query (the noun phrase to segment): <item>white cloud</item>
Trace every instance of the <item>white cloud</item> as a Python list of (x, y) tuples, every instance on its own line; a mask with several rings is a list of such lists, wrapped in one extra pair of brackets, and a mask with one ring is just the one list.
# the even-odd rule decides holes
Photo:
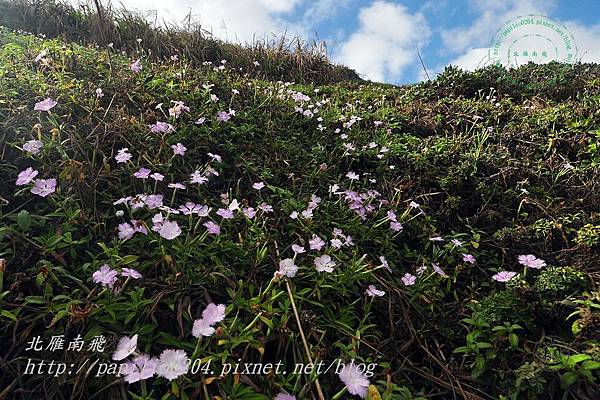
[(303, 17), (305, 22), (310, 25), (330, 18), (334, 16), (342, 9), (349, 6), (354, 0), (319, 0), (317, 1), (312, 1), (306, 10)]
[(446, 30), (442, 30), (441, 34), (445, 48), (453, 52), (463, 52), (471, 48), (488, 46), (494, 35), (501, 25), (512, 18), (522, 15), (531, 14), (548, 15), (550, 11), (554, 8), (555, 1), (523, 0), (470, 0), (470, 8), (480, 15), (470, 26), (460, 27)]
[(283, 13), (287, 13), (293, 11), (296, 6), (301, 0), (259, 0), (268, 10), (272, 12)]
[(569, 30), (572, 33), (578, 48), (578, 55), (577, 59), (583, 62), (591, 62), (600, 63), (600, 41), (597, 39), (600, 38), (600, 23), (592, 26), (584, 26), (574, 22), (567, 21), (564, 24)]
[(429, 39), (430, 31), (423, 15), (419, 13), (410, 14), (404, 6), (385, 1), (375, 1), (371, 6), (360, 9), (359, 14), (359, 29), (351, 34), (347, 41), (341, 44), (334, 54), (335, 60), (355, 69), (367, 78), (376, 81), (394, 81), (399, 79), (405, 67), (413, 63), (417, 58), (416, 48), (425, 44)]
[[(250, 42), (255, 38), (260, 39), (274, 35), (279, 36), (286, 32), (292, 35), (306, 35), (303, 27), (285, 21), (284, 16), (292, 11), (303, 0), (152, 0), (112, 0), (113, 7), (120, 8), (122, 4), (126, 9), (139, 12), (154, 19), (159, 23), (176, 24), (183, 24), (191, 13), (192, 21), (199, 23), (203, 28), (221, 39), (239, 42)], [(77, 0), (70, 0), (76, 4)]]
[(489, 48), (472, 48), (468, 49), (465, 53), (449, 62), (448, 64), (451, 65), (456, 66), (462, 69), (472, 71), (480, 67), (483, 67), (489, 64), (489, 58), (488, 56), (489, 52)]

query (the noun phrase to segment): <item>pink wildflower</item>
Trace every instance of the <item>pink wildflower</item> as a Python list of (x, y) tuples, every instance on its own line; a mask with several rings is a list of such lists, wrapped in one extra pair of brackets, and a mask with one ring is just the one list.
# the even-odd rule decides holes
[(137, 346), (138, 335), (137, 334), (132, 337), (125, 336), (120, 339), (117, 345), (117, 350), (112, 354), (112, 359), (118, 361), (122, 360), (126, 358), (130, 355), (136, 350)]
[(158, 232), (160, 236), (167, 240), (172, 240), (179, 236), (182, 231), (177, 222), (173, 221), (164, 221), (161, 226)]
[(43, 197), (45, 197), (55, 192), (56, 190), (57, 183), (56, 179), (52, 178), (53, 179), (35, 179), (34, 185), (31, 189), (31, 193)]
[(202, 225), (207, 228), (208, 233), (216, 235), (220, 235), (221, 231), (220, 228), (221, 227), (212, 221), (208, 221)]
[(517, 274), (516, 272), (506, 271), (501, 271), (496, 274), (492, 276), (492, 279), (499, 282), (507, 282), (514, 278)]
[(142, 65), (139, 59), (138, 59), (130, 65), (130, 68), (132, 72), (137, 73), (141, 72), (142, 68)]
[(366, 291), (366, 293), (368, 296), (375, 297), (380, 297), (385, 295), (385, 291), (384, 291), (377, 289), (375, 285), (369, 285)]
[(38, 171), (34, 170), (30, 167), (28, 167), (28, 168), (20, 172), (17, 179), (15, 185), (20, 186), (25, 185), (33, 181), (34, 178), (38, 175)]
[(169, 349), (162, 352), (159, 358), (156, 370), (156, 374), (171, 381), (176, 378), (187, 373), (190, 362), (190, 360), (184, 350), (175, 350)]
[(172, 149), (174, 153), (174, 155), (184, 156), (187, 149), (183, 144), (179, 143), (176, 144), (171, 146)]
[(404, 284), (404, 285), (409, 286), (413, 285), (416, 283), (416, 279), (417, 277), (409, 273), (406, 273), (401, 279)]
[(368, 379), (363, 372), (360, 371), (359, 367), (353, 363), (345, 364), (344, 366), (338, 374), (341, 381), (344, 383), (350, 394), (360, 396), (361, 398), (365, 398), (367, 393), (368, 387), (370, 383)]
[(104, 264), (97, 271), (92, 274), (92, 278), (94, 283), (99, 283), (103, 286), (111, 288), (117, 280), (118, 271), (111, 269), (108, 265)]
[(545, 266), (546, 266), (546, 262), (543, 260), (538, 258), (533, 255), (529, 254), (530, 255), (522, 255), (518, 256), (518, 261), (520, 264), (530, 268), (539, 269)]
[(46, 112), (50, 110), (58, 104), (57, 101), (54, 100), (50, 98), (47, 98), (44, 100), (36, 103), (34, 107), (34, 111), (39, 111)]

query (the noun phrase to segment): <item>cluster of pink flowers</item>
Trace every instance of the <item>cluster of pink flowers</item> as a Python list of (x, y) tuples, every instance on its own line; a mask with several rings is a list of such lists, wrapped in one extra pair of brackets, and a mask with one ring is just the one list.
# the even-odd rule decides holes
[[(181, 214), (189, 216), (209, 217), (212, 208), (206, 205), (199, 205), (189, 201), (175, 208), (169, 207), (163, 204), (163, 195), (157, 194), (143, 194), (125, 197), (115, 201), (114, 205), (125, 204), (133, 211), (146, 207), (150, 210), (157, 209), (168, 214), (164, 217), (162, 213), (155, 214), (152, 220), (152, 230), (165, 239), (172, 240), (180, 235), (182, 231), (177, 221), (169, 220), (169, 215)], [(225, 220), (231, 220), (239, 213), (252, 220), (258, 213), (268, 214), (274, 211), (272, 206), (264, 202), (258, 204), (255, 208), (250, 206), (242, 207), (237, 199), (230, 200), (224, 197), (223, 202), (226, 206), (216, 210), (215, 214)], [(219, 176), (219, 172), (213, 168), (212, 163), (222, 163), (222, 156), (208, 152), (209, 161), (203, 171), (197, 170), (189, 174), (189, 182), (193, 184), (202, 185), (206, 184), (211, 176)], [(119, 224), (119, 238), (125, 240), (132, 238), (135, 233), (149, 234), (144, 221), (136, 220), (136, 224), (127, 222)], [(165, 176), (146, 167), (141, 167), (132, 175), (136, 178), (142, 180), (153, 179), (158, 183), (163, 181)], [(218, 223), (210, 220), (202, 224), (210, 235), (221, 235), (221, 228)], [(132, 159), (132, 155), (126, 147), (119, 150), (115, 158), (118, 163), (126, 163)], [(172, 126), (166, 123), (158, 122), (150, 127), (153, 132), (168, 132), (172, 130)], [(174, 155), (184, 156), (187, 149), (182, 143), (171, 145)], [(176, 190), (186, 190), (187, 186), (178, 182), (171, 182), (166, 185), (170, 188)], [(181, 110), (188, 111), (182, 102), (174, 102), (175, 118)], [(264, 182), (256, 182), (252, 185), (255, 190), (261, 190), (266, 186)], [(312, 198), (315, 204), (321, 199)], [(116, 214), (121, 217), (124, 212), (120, 211)]]
[(122, 268), (120, 272), (111, 268), (108, 264), (104, 264), (96, 271), (92, 275), (92, 279), (94, 283), (98, 283), (105, 287), (112, 289), (117, 281), (119, 275), (128, 279), (139, 279), (143, 276), (136, 270), (131, 268)]
[[(232, 199), (227, 193), (221, 196), (222, 205), (213, 210), (209, 205), (186, 201), (182, 204), (175, 202), (177, 190), (185, 191), (190, 185), (206, 185), (212, 176), (219, 176), (215, 164), (223, 161), (219, 154), (207, 153), (209, 160), (205, 166), (192, 172), (187, 179), (180, 182), (164, 182), (165, 175), (142, 166), (133, 175), (147, 191), (148, 179), (154, 179), (154, 192), (162, 184), (173, 190), (171, 203), (165, 206), (165, 195), (156, 193), (143, 193), (118, 199), (114, 204), (127, 206), (133, 215), (135, 210), (152, 210), (151, 224), (141, 219), (129, 219), (117, 226), (119, 240), (130, 240), (137, 234), (150, 236), (154, 232), (169, 242), (183, 234), (177, 215), (188, 217), (191, 224), (197, 218), (211, 235), (221, 235), (221, 225), (228, 226), (229, 221), (243, 216), (245, 222), (274, 212), (272, 205), (263, 201), (265, 183), (260, 181), (250, 184), (259, 200), (251, 206), (244, 198)], [(190, 360), (184, 350), (165, 349), (158, 358), (137, 352), (138, 335), (121, 337), (112, 359), (119, 361), (128, 359), (121, 368), (125, 381), (131, 383), (157, 376), (172, 380), (187, 372)], [(333, 273), (341, 259), (342, 248), (354, 246), (353, 238), (335, 227), (330, 238), (314, 234), (306, 241), (302, 239), (290, 246), (293, 256), (281, 259), (274, 276), (294, 278), (299, 270), (298, 261), (309, 257), (318, 273)], [(386, 209), (390, 203), (376, 190), (362, 186), (368, 182), (377, 183), (372, 174), (357, 170), (345, 173), (348, 190), (341, 189), (337, 183), (330, 186), (328, 197), (339, 196), (339, 203), (348, 207), (364, 222), (370, 216)], [(390, 150), (385, 145), (372, 142), (365, 144), (352, 141), (352, 129), (357, 124), (361, 125), (362, 118), (355, 115), (341, 115), (336, 133), (341, 138), (344, 155), (355, 155), (362, 150), (381, 159)], [(288, 89), (287, 83), (275, 88), (280, 98), (292, 99), (297, 113), (316, 120), (318, 131), (327, 130), (319, 113), (328, 100), (315, 101), (308, 95)], [(215, 333), (215, 325), (225, 319), (226, 305), (210, 303), (202, 312), (202, 318), (194, 320), (191, 332), (195, 338), (210, 337)], [(129, 268), (114, 269), (105, 264), (92, 274), (93, 282), (109, 289), (119, 288), (120, 280), (139, 279), (143, 276), (136, 270)], [(370, 383), (366, 375), (353, 362), (343, 366), (338, 375), (350, 394), (365, 398)], [(39, 172), (30, 167), (19, 173), (16, 182), (17, 187), (32, 184), (31, 193), (44, 197), (56, 192), (57, 179), (37, 179)], [(399, 217), (394, 210), (388, 210), (379, 224), (388, 224), (394, 236), (405, 229), (400, 220), (407, 223), (405, 217), (410, 212), (424, 213), (419, 203), (407, 200), (407, 211)], [(160, 103), (157, 107), (167, 120), (175, 124), (180, 118), (184, 119), (190, 109), (183, 101), (172, 100), (167, 116)], [(323, 199), (313, 193), (305, 209), (291, 212), (290, 219), (312, 220)], [(458, 239), (453, 239), (444, 246), (445, 250), (458, 252), (463, 264), (477, 264), (475, 256), (467, 252), (464, 244)], [(406, 271), (400, 278), (405, 287), (416, 285), (428, 268), (424, 263), (417, 268), (415, 274)], [(169, 122), (157, 120), (147, 127), (152, 134), (167, 135), (175, 132), (176, 128)], [(528, 268), (539, 269), (546, 266), (546, 262), (530, 254), (518, 256), (518, 263)], [(168, 141), (173, 155), (168, 162), (178, 162), (189, 151), (183, 143)], [(43, 141), (31, 140), (23, 144), (22, 149), (33, 157), (43, 150)], [(34, 104), (34, 111), (49, 112), (59, 103), (50, 97)], [(118, 164), (128, 164), (134, 158), (128, 148), (120, 148), (114, 158)], [(363, 294), (373, 299), (384, 296), (387, 292), (370, 283)], [(510, 271), (500, 271), (491, 277), (497, 282), (509, 282), (519, 273)], [(237, 114), (234, 109), (216, 112), (216, 121), (226, 123)], [(436, 263), (431, 263), (432, 272), (446, 279), (450, 276)], [(206, 83), (204, 87), (213, 103), (219, 102), (219, 97), (211, 92), (213, 85)], [(138, 59), (130, 64), (131, 71), (136, 74), (142, 71), (142, 62)], [(276, 396), (275, 400), (290, 400), (296, 397), (283, 391)], [(384, 256), (380, 256), (381, 265), (375, 269), (392, 270)], [(435, 246), (444, 240), (440, 235), (428, 238)], [(206, 117), (198, 117), (194, 124), (201, 125), (206, 122)], [(96, 88), (96, 99), (105, 96), (101, 88)], [(383, 121), (373, 121), (373, 126), (379, 131)], [(211, 219), (211, 213), (219, 217), (219, 224)], [(43, 60), (46, 54), (36, 56), (36, 62)], [(220, 71), (225, 68), (225, 60), (216, 69)], [(232, 89), (233, 95), (238, 95), (240, 90)], [(328, 168), (322, 163), (322, 171)], [(174, 62), (178, 56), (171, 56)], [(121, 209), (119, 217), (125, 214)]]
[[(125, 336), (119, 340), (116, 351), (113, 353), (112, 360), (121, 361), (134, 354), (134, 357), (123, 364), (120, 371), (126, 382), (131, 383), (147, 379), (155, 375), (172, 381), (187, 372), (191, 361), (183, 350), (168, 349), (163, 351), (158, 358), (136, 352), (138, 339), (138, 334), (131, 337)], [(217, 305), (210, 303), (202, 313), (202, 318), (194, 321), (192, 332), (193, 336), (199, 338), (203, 336), (210, 336), (215, 333), (214, 325), (225, 318), (225, 311), (226, 307), (222, 304)]]
[[(366, 220), (367, 216), (388, 202), (385, 200), (380, 200), (381, 194), (375, 190), (370, 190), (365, 193), (360, 193), (348, 190), (344, 193), (344, 200), (348, 203), (348, 207), (356, 213), (362, 220)], [(380, 204), (376, 205), (372, 204), (373, 200), (378, 200)]]
[(546, 262), (538, 258), (533, 255), (529, 254), (530, 255), (522, 255), (518, 256), (518, 263), (529, 268), (537, 269), (541, 269), (541, 268), (546, 266)]
[(137, 334), (132, 337), (125, 336), (120, 339), (112, 358), (116, 361), (121, 361), (134, 354), (134, 358), (128, 360), (122, 364), (120, 371), (126, 382), (133, 383), (151, 378), (155, 375), (169, 380), (173, 380), (187, 373), (191, 361), (183, 350), (178, 350), (170, 349), (164, 350), (158, 358), (137, 352), (138, 335)]
[[(298, 271), (298, 267), (295, 263), (296, 258), (300, 255), (306, 253), (307, 249), (305, 245), (300, 245), (295, 243), (290, 247), (294, 253), (293, 258), (287, 258), (280, 260), (278, 269), (275, 273), (275, 276), (281, 277), (285, 276), (289, 278), (295, 277)], [(333, 228), (333, 237), (330, 242), (330, 249), (334, 250), (338, 250), (344, 246), (350, 246), (354, 245), (353, 238), (349, 235), (345, 235), (342, 230), (338, 228)], [(330, 254), (323, 254), (314, 258), (313, 263), (316, 271), (329, 273), (333, 272), (336, 263)], [(315, 234), (308, 240), (308, 251), (321, 251), (328, 244), (319, 236)], [(316, 207), (316, 203), (312, 203), (314, 204), (308, 208)]]
[(315, 194), (311, 194), (311, 199), (308, 204), (307, 208), (300, 213), (296, 211), (294, 211), (290, 214), (290, 218), (295, 219), (301, 217), (304, 219), (309, 219), (313, 217), (313, 213), (318, 207), (318, 206), (322, 199)]
[[(518, 263), (526, 267), (536, 269), (540, 269), (547, 265), (545, 261), (536, 257), (536, 256), (530, 254), (528, 255), (518, 255)], [(507, 282), (513, 279), (518, 273), (511, 271), (504, 271), (499, 272), (492, 276), (492, 279), (499, 282)]]
[(403, 230), (403, 228), (402, 224), (398, 221), (395, 212), (391, 211), (387, 211), (387, 216), (390, 221), (390, 229), (395, 232), (399, 232)]
[[(18, 186), (22, 186), (27, 185), (33, 182), (30, 192), (41, 197), (46, 197), (55, 192), (57, 187), (57, 181), (55, 178), (45, 179), (36, 179), (40, 172), (30, 167), (29, 167), (19, 173), (15, 185)], [(43, 148), (43, 142), (39, 140), (29, 140), (23, 144), (22, 149), (25, 152), (34, 156), (40, 153)], [(46, 98), (46, 99), (35, 104), (34, 110), (47, 112), (56, 106), (59, 103), (51, 98)]]
[(30, 192), (41, 197), (46, 197), (55, 192), (57, 185), (57, 180), (53, 178), (49, 179), (35, 179), (39, 173), (38, 171), (30, 167), (20, 172), (15, 183), (18, 186), (23, 186), (33, 182), (33, 186), (31, 187)]

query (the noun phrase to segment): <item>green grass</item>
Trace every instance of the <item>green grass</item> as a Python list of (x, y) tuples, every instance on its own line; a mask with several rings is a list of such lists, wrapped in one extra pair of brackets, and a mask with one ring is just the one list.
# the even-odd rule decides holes
[[(493, 67), (471, 73), (449, 68), (434, 81), (402, 87), (312, 78), (293, 84), (280, 83), (269, 69), (249, 76), (230, 66), (242, 56), (237, 55), (221, 70), (202, 65), (189, 53), (180, 52), (179, 60), (150, 58), (142, 51), (125, 56), (116, 50), (0, 30), (0, 257), (6, 261), (0, 276), (1, 389), (8, 398), (191, 398), (270, 399), (283, 390), (302, 398), (318, 398), (314, 376), (288, 374), (211, 377), (191, 372), (171, 382), (157, 376), (131, 385), (112, 375), (25, 375), (27, 359), (56, 360), (80, 366), (87, 360), (108, 363), (120, 337), (138, 334), (138, 350), (157, 357), (165, 349), (179, 349), (220, 369), (225, 362), (281, 362), (290, 370), (309, 359), (301, 337), (303, 331), (312, 360), (378, 363), (369, 382), (386, 399), (435, 398), (593, 398), (598, 388), (600, 299), (597, 289), (599, 249), (593, 227), (600, 225), (599, 155), (597, 151), (600, 102), (600, 70), (596, 64), (528, 66), (508, 71)], [(175, 240), (165, 240), (152, 231), (119, 241), (117, 225), (136, 218), (150, 227), (156, 210), (133, 210), (112, 202), (141, 193), (164, 193), (164, 203), (176, 209), (188, 200), (213, 207), (209, 218), (222, 226), (220, 236), (205, 234), (206, 217), (170, 216), (183, 230)], [(64, 335), (70, 340), (79, 335), (87, 341), (102, 333), (109, 341), (105, 353), (25, 350), (34, 336)], [(297, 255), (298, 274), (294, 278), (272, 279), (281, 259), (293, 257), (292, 243), (306, 245), (314, 234), (328, 241), (327, 249)], [(199, 341), (191, 335), (193, 323), (210, 301), (228, 306), (215, 334)], [(144, 276), (112, 291), (93, 282), (91, 275), (105, 263), (116, 269), (135, 268)], [(263, 202), (273, 206), (273, 213), (225, 220), (215, 214), (223, 194), (255, 209)], [(57, 191), (44, 199), (29, 192), (31, 185), (14, 186), (19, 173), (29, 166), (39, 171), (39, 178), (58, 178)], [(333, 184), (361, 193), (376, 189), (372, 212), (362, 220), (343, 197), (329, 191)], [(166, 184), (187, 181), (191, 172), (215, 168), (207, 184), (175, 191)], [(334, 398), (345, 386), (331, 370), (317, 377), (325, 398)], [(518, 265), (517, 256), (532, 253), (549, 265), (539, 270)], [(315, 271), (313, 257), (327, 253), (336, 264), (332, 273)], [(131, 176), (142, 166), (165, 175), (163, 183)], [(335, 251), (330, 242), (337, 227), (354, 242)], [(322, 199), (310, 219), (289, 217), (307, 208), (313, 194)], [(176, 129), (168, 134), (151, 134), (147, 126), (159, 120), (171, 123)], [(35, 157), (22, 151), (24, 142), (34, 139), (43, 141), (43, 150)], [(167, 114), (172, 101), (183, 101), (191, 110), (175, 119)], [(33, 111), (34, 105), (49, 96), (59, 102), (49, 113)], [(520, 272), (510, 283), (495, 282), (491, 277), (501, 270)], [(124, 147), (134, 155), (128, 163), (118, 164), (114, 157)], [(386, 292), (383, 297), (367, 297), (364, 292), (371, 283)], [(394, 211), (404, 230), (391, 231), (388, 211)], [(184, 157), (174, 156), (170, 146), (180, 141), (187, 149)], [(217, 111), (236, 110), (230, 121), (218, 122)], [(406, 286), (401, 279), (407, 272), (418, 276), (415, 285)], [(137, 75), (129, 65), (139, 57), (144, 68)], [(314, 117), (302, 116), (295, 107), (315, 111)], [(356, 182), (345, 177), (350, 170), (361, 175)], [(473, 254), (476, 263), (463, 262), (463, 254)], [(430, 263), (437, 263), (447, 275), (435, 273)], [(260, 192), (251, 186), (260, 180), (267, 184)], [(392, 271), (378, 266), (385, 255)], [(294, 102), (298, 91), (312, 99)], [(206, 153), (220, 154), (222, 162), (213, 161)], [(45, 61), (33, 61), (45, 49)]]

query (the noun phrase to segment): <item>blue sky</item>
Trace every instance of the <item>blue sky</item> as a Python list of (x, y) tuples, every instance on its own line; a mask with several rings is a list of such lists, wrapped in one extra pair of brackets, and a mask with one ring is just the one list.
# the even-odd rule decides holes
[(505, 22), (517, 16), (530, 14), (543, 15), (565, 26), (572, 35), (579, 50), (578, 60), (600, 63), (600, 0), (432, 0), (428, 1), (406, 0), (168, 0), (121, 0), (125, 7), (143, 12), (162, 21), (179, 22), (189, 13), (207, 29), (220, 38), (241, 42), (250, 41), (254, 38), (278, 36), (285, 32), (311, 40), (317, 38), (326, 41), (329, 55), (334, 61), (350, 66), (369, 79), (397, 84), (411, 83), (425, 78), (415, 50), (418, 46), (430, 76), (442, 71), (446, 65), (453, 64), (465, 69), (473, 69), (481, 64), (483, 54), (488, 54), (490, 44), (496, 32)]

